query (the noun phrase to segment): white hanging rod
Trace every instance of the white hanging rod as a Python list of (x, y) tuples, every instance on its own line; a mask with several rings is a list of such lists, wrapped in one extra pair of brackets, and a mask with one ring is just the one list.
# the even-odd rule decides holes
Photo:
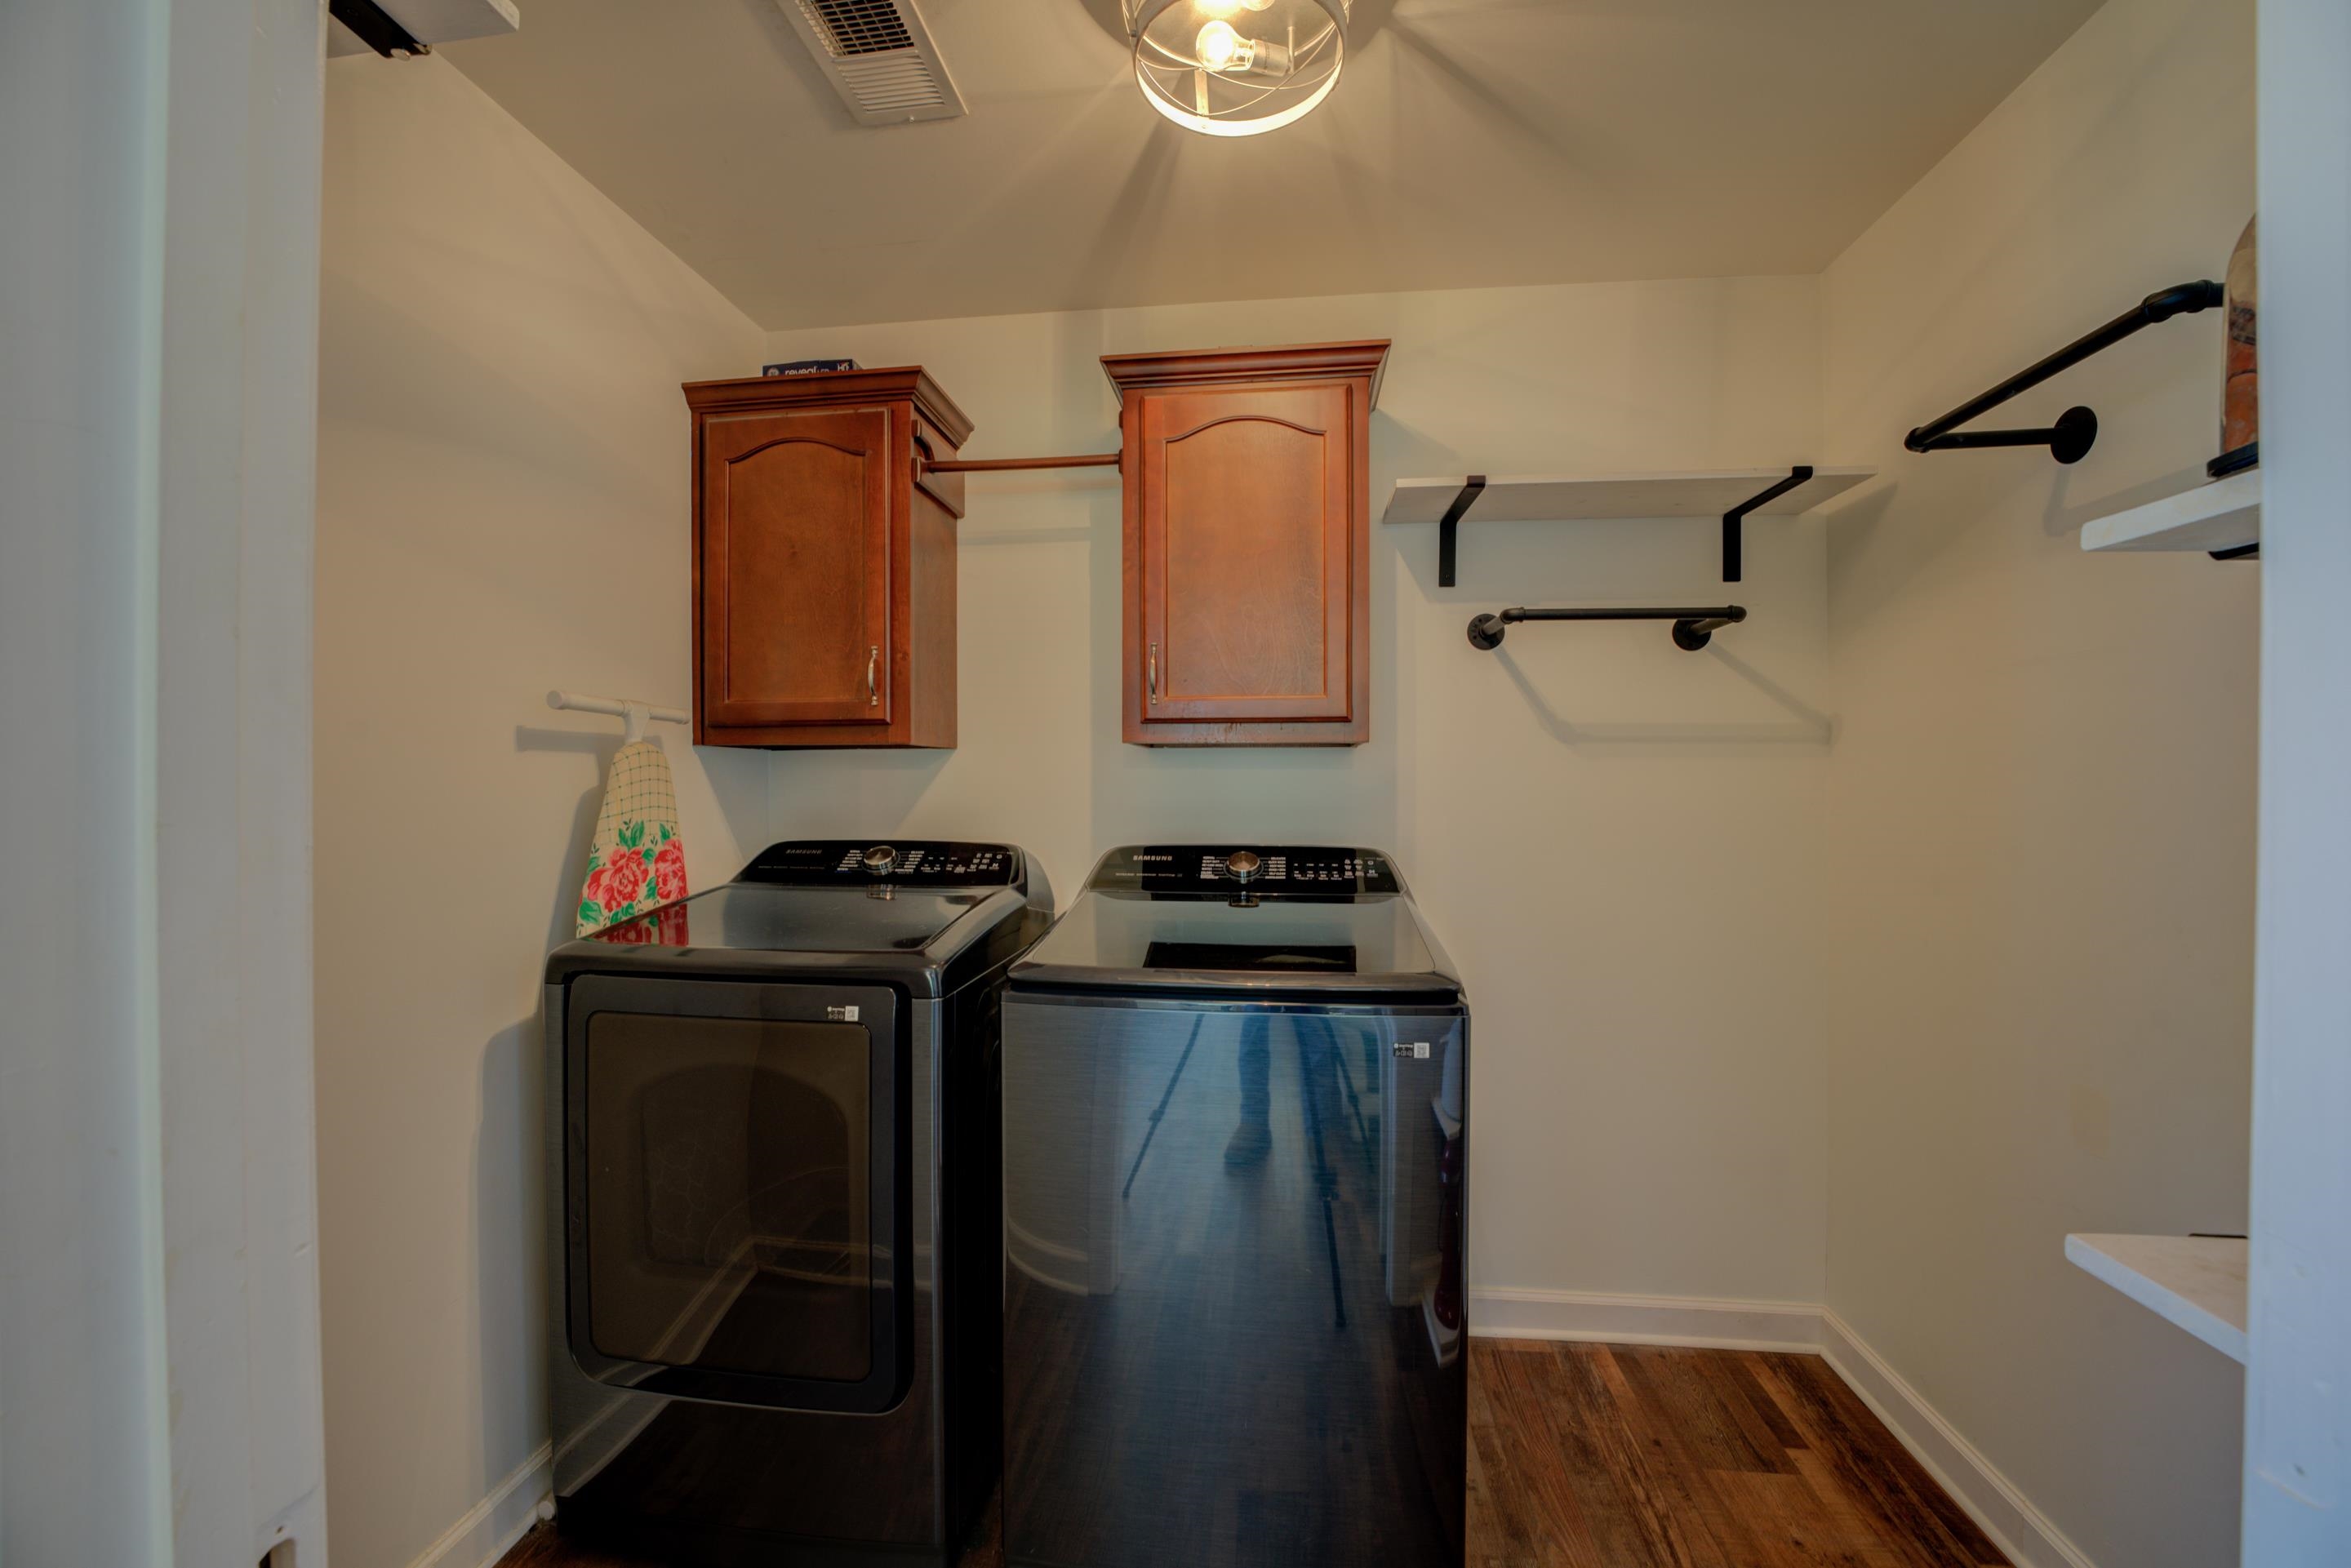
[(624, 720), (624, 742), (631, 743), (643, 739), (648, 720), (684, 724), (691, 722), (691, 715), (681, 709), (638, 701), (572, 693), (558, 689), (549, 691), (547, 701), (550, 709), (585, 712), (620, 717)]

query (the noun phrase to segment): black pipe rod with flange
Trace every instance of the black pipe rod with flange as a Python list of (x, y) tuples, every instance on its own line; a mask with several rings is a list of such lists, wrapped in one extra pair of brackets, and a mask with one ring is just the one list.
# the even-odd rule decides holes
[(1741, 605), (1712, 607), (1669, 607), (1512, 608), (1472, 619), (1467, 632), (1472, 646), (1486, 652), (1500, 646), (1509, 624), (1533, 622), (1672, 621), (1672, 640), (1685, 651), (1695, 652), (1706, 648), (1715, 630), (1747, 620), (1748, 611)]
[(2179, 316), (2219, 308), (2225, 303), (2225, 290), (2218, 282), (2201, 280), (2155, 292), (2113, 320), (1937, 420), (1909, 432), (1905, 446), (1914, 453), (2001, 446), (2047, 445), (2060, 464), (2078, 463), (2092, 448), (2098, 434), (2095, 414), (2085, 407), (2070, 408), (2053, 426), (2032, 429), (1963, 432), (1957, 428), (2145, 329)]

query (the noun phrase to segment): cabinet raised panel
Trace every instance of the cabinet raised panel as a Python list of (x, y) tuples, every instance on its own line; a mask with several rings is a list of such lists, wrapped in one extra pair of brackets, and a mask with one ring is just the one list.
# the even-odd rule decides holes
[(1107, 358), (1103, 363), (1122, 393), (1126, 497), (1124, 739), (1145, 745), (1359, 745), (1368, 737), (1368, 415), (1385, 343)]
[(1343, 654), (1348, 589), (1346, 394), (1341, 388), (1310, 388), (1270, 393), (1181, 394), (1150, 399), (1144, 404), (1142, 544), (1146, 652), (1156, 649), (1156, 692), (1146, 692), (1154, 720), (1346, 718), (1349, 696)]
[(913, 482), (916, 450), (946, 456), (967, 437), (970, 424), (919, 369), (691, 384), (684, 390), (694, 416), (695, 540), (695, 729), (697, 744), (774, 747), (951, 747), (955, 742), (955, 522), (962, 508), (960, 481)]
[(845, 723), (888, 725), (891, 684), (880, 655), (889, 643), (890, 595), (887, 410), (869, 410), (736, 416), (712, 421), (705, 433), (706, 550), (712, 588), (705, 600), (707, 721), (721, 727)]

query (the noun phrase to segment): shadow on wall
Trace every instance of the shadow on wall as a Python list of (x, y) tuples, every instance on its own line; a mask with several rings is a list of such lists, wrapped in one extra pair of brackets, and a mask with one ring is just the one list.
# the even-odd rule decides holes
[(1372, 450), (1376, 467), (1373, 476), (1373, 498), (1376, 507), (1398, 476), (1456, 474), (1467, 475), (1470, 466), (1454, 447), (1375, 408), (1371, 415)]
[[(956, 754), (949, 749), (855, 749), (787, 751), (776, 753), (806, 763), (812, 758), (819, 772), (800, 775), (821, 799), (812, 802), (792, 800), (788, 781), (778, 779), (779, 816), (774, 831), (780, 839), (839, 836), (858, 837), (906, 821)], [(854, 770), (854, 798), (845, 802), (835, 799), (836, 770)]]
[(602, 800), (606, 778), (622, 742), (619, 736), (517, 725), (515, 733), (515, 748), (520, 751), (570, 753), (594, 758), (594, 780), (575, 805), (573, 821), (563, 860), (552, 882), (548, 936), (541, 954), (576, 936), (580, 883)]
[[(544, 1324), (547, 1320), (546, 1205), (549, 1201), (544, 1168), (545, 1015), (543, 1007), (487, 1040), (480, 1071), (481, 1120), (476, 1129), (474, 1223), (477, 1251), (476, 1365), (517, 1368), (500, 1376), (479, 1376), (486, 1453), (533, 1452), (545, 1435), (539, 1415), (546, 1407)], [(517, 726), (514, 738), (517, 751), (570, 752), (593, 758), (597, 781), (577, 800), (562, 861), (550, 876), (543, 953), (574, 937), (581, 873), (601, 805), (605, 775), (621, 743), (620, 737)], [(528, 1416), (521, 1429), (499, 1431), (519, 1413)], [(495, 1486), (505, 1478), (484, 1475), (483, 1486)]]
[[(1398, 834), (1395, 722), (1375, 695), (1372, 742), (1361, 747), (1150, 747), (1125, 743), (1123, 705), (1130, 667), (1124, 655), (1124, 582), (1122, 504), (1114, 494), (1095, 501), (1087, 599), (1094, 854), (1123, 841), (1250, 841), (1395, 844)], [(1374, 551), (1373, 601), (1382, 601), (1379, 553)]]
[(1618, 723), (1580, 724), (1559, 715), (1507, 648), (1495, 650), (1491, 656), (1500, 664), (1539, 724), (1555, 741), (1569, 747), (1656, 745), (1667, 747), (1711, 745), (1732, 747), (1761, 745), (1827, 746), (1834, 739), (1834, 721), (1749, 663), (1715, 643), (1698, 653), (1735, 674), (1795, 716), (1786, 723)]
[(2075, 469), (2059, 468), (2056, 482), (2052, 486), (2043, 520), (2045, 536), (2074, 538), (2087, 523), (2107, 515), (2197, 489), (2211, 482), (2204, 464), (2198, 461), (2137, 485), (2077, 504), (2069, 504)]
[[(480, 1079), (482, 1118), (476, 1133), (474, 1228), (476, 1240), (476, 1385), (480, 1398), (481, 1450), (485, 1455), (532, 1452), (543, 1439), (547, 1394), (542, 1325), (546, 1320), (545, 1184), (541, 1150), (544, 1133), (541, 1011), (492, 1036), (484, 1050)], [(505, 1478), (485, 1474), (477, 1479), (486, 1492)]]

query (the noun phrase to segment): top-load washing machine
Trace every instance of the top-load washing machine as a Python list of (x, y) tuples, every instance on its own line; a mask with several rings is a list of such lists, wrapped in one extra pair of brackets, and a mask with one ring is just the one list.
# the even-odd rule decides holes
[(1040, 871), (1017, 847), (975, 843), (799, 841), (770, 846), (730, 884), (558, 948), (547, 965), (551, 1376), (558, 1521), (565, 1534), (676, 1563), (953, 1563), (998, 1474), (1000, 1260), (997, 1071), (1004, 968), (1050, 924), (1051, 899)]
[(1105, 857), (1062, 922), (1012, 967), (1004, 1002), (1006, 1560), (1050, 1568), (1456, 1568), (1465, 1554), (1467, 1372), (1462, 1282), (1468, 1018), (1463, 988), (1385, 854), (1360, 849), (1182, 844), (1123, 848)]

